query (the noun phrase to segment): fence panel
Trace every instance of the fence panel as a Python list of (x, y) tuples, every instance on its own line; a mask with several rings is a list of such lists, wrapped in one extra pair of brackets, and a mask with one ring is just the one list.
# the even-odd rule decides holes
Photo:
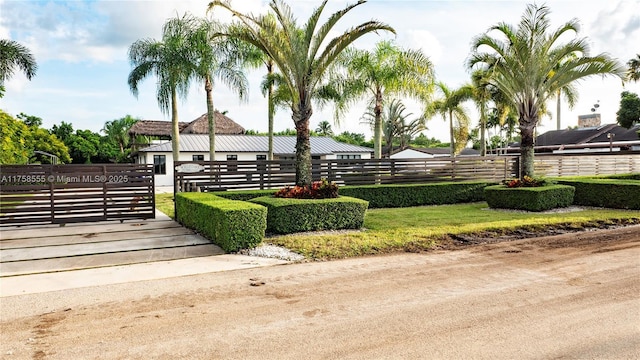
[(46, 165), (4, 165), (0, 167), (0, 226), (52, 223), (57, 224), (111, 220), (146, 219), (155, 217), (153, 165), (127, 164), (76, 165)]
[(535, 155), (534, 166), (536, 175), (550, 177), (584, 176), (599, 175), (607, 175), (640, 172), (640, 153), (614, 154), (599, 154), (595, 155), (587, 154), (563, 155)]

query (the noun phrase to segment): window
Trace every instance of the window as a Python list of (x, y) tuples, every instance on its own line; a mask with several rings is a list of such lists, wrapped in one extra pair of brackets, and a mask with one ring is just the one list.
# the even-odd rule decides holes
[(264, 163), (262, 163), (262, 161), (266, 161), (267, 157), (266, 155), (256, 155), (256, 160), (258, 161), (257, 166), (257, 170), (260, 172), (265, 172), (266, 170), (266, 164)]
[(154, 174), (166, 174), (166, 156), (164, 155), (154, 155)]
[(359, 154), (339, 154), (338, 156), (337, 154), (337, 159), (361, 159), (361, 155)]
[(193, 155), (192, 158), (193, 161), (204, 161), (204, 155)]
[(261, 160), (266, 160), (267, 158), (267, 156), (265, 155), (256, 155), (256, 160), (260, 161)]
[(237, 171), (237, 164), (233, 162), (237, 161), (237, 155), (227, 155), (227, 157), (226, 157), (228, 162), (227, 165), (227, 171)]

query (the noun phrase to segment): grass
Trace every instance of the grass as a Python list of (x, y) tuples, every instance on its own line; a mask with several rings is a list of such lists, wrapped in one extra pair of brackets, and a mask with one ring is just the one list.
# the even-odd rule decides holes
[[(367, 210), (363, 231), (304, 233), (270, 237), (263, 241), (273, 244), (283, 246), (310, 259), (332, 259), (362, 256), (404, 251), (421, 251), (436, 247), (452, 235), (471, 234), (486, 232), (507, 233), (518, 229), (541, 230), (548, 227), (559, 226), (579, 229), (600, 223), (633, 222), (640, 222), (640, 211), (609, 209), (589, 209), (575, 212), (559, 213), (510, 212), (497, 210), (489, 210), (486, 202), (450, 205), (428, 206), (404, 208), (374, 209)], [(156, 205), (161, 212), (173, 217), (173, 194), (157, 194)]]

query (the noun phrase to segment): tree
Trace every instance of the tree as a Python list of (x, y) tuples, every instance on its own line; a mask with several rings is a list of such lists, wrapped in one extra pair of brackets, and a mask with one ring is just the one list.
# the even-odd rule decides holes
[(213, 93), (214, 80), (219, 79), (239, 95), (241, 99), (245, 98), (248, 86), (248, 82), (240, 67), (240, 59), (233, 43), (220, 38), (213, 38), (213, 34), (220, 30), (221, 25), (213, 21), (195, 17), (189, 14), (169, 19), (165, 25), (165, 30), (170, 33), (181, 34), (186, 38), (188, 48), (193, 52), (190, 65), (191, 77), (204, 85), (206, 96), (207, 119), (208, 123), (210, 160), (215, 160), (215, 127)]
[(195, 61), (195, 49), (191, 48), (187, 36), (189, 29), (187, 25), (171, 27), (165, 24), (161, 42), (150, 38), (137, 40), (129, 47), (128, 56), (133, 68), (128, 77), (128, 84), (134, 96), (138, 95), (138, 86), (141, 81), (153, 74), (157, 77), (157, 87), (156, 96), (161, 111), (165, 114), (171, 113), (172, 127), (172, 149), (174, 162), (179, 160), (179, 141), (178, 96), (186, 98), (193, 73), (192, 65)]
[(626, 128), (631, 128), (636, 122), (640, 122), (640, 99), (636, 93), (632, 93), (627, 91), (622, 91), (621, 96), (620, 107), (616, 114), (617, 115), (616, 119), (619, 125)]
[(627, 74), (627, 80), (632, 81), (636, 82), (640, 80), (640, 54), (637, 54), (635, 58), (630, 59), (627, 63), (628, 67)]
[(30, 81), (37, 71), (37, 64), (35, 58), (28, 48), (18, 42), (6, 39), (0, 39), (0, 86), (4, 86), (4, 82), (10, 79), (13, 75), (16, 69), (21, 70)]
[(46, 130), (36, 126), (30, 126), (0, 110), (0, 164), (25, 164), (34, 162), (49, 163), (52, 161), (51, 157), (37, 153), (37, 151), (45, 152), (57, 157), (59, 163), (67, 163), (71, 162), (67, 148), (63, 142)]
[(126, 117), (105, 122), (104, 126), (101, 130), (106, 136), (105, 143), (114, 145), (118, 150), (117, 155), (112, 160), (116, 162), (126, 162), (131, 153), (130, 142), (131, 138), (129, 134), (129, 129), (139, 120), (129, 115), (124, 116)]
[[(576, 19), (569, 21), (554, 31), (549, 33), (550, 22), (548, 16), (550, 12), (549, 7), (530, 4), (525, 10), (517, 27), (504, 23), (500, 23), (491, 27), (487, 32), (475, 38), (472, 45), (473, 51), (468, 62), (470, 68), (476, 66), (491, 73), (490, 82), (499, 89), (518, 111), (519, 117), (521, 164), (520, 176), (534, 176), (534, 133), (545, 103), (560, 89), (578, 80), (594, 75), (613, 75), (622, 78), (625, 70), (623, 66), (606, 54), (590, 56), (588, 43), (585, 38), (574, 38), (562, 43), (558, 39), (565, 39), (571, 32), (578, 33), (579, 27)], [(483, 52), (486, 47), (489, 52)], [(496, 32), (496, 37), (491, 36)], [(576, 58), (571, 58), (572, 53)]]
[(43, 120), (42, 122), (42, 118), (35, 116), (28, 115), (24, 113), (20, 113), (15, 117), (25, 123), (28, 127), (33, 127), (37, 128), (42, 126)]
[[(408, 119), (413, 113), (406, 113), (406, 106), (398, 99), (394, 99), (384, 105), (383, 111), (380, 115), (382, 123), (384, 142), (386, 146), (384, 153), (390, 155), (393, 148), (394, 144), (398, 144), (402, 150), (406, 148), (412, 137), (421, 131), (425, 129), (425, 117), (420, 117), (410, 121)], [(364, 121), (374, 126), (376, 119), (376, 115), (373, 106), (370, 106), (369, 111), (363, 115)]]
[(231, 27), (228, 32), (218, 36), (227, 36), (248, 42), (262, 51), (272, 59), (282, 76), (291, 95), (291, 109), (296, 131), (296, 185), (307, 186), (311, 185), (311, 160), (309, 134), (309, 121), (312, 115), (312, 96), (319, 87), (327, 72), (342, 51), (363, 35), (381, 30), (394, 31), (390, 26), (376, 21), (365, 22), (347, 30), (333, 39), (328, 37), (340, 19), (353, 9), (365, 3), (361, 1), (331, 15), (324, 24), (318, 24), (327, 1), (323, 1), (321, 5), (313, 11), (307, 22), (300, 28), (289, 6), (281, 0), (270, 0), (270, 7), (273, 15), (262, 15), (244, 14), (232, 9), (228, 1), (216, 0), (209, 4), (210, 11), (217, 7), (223, 8), (232, 13), (241, 26)]
[(320, 136), (334, 136), (333, 131), (331, 127), (331, 125), (328, 121), (324, 120), (319, 123), (315, 131)]
[(362, 146), (366, 146), (365, 143), (366, 145), (365, 135), (360, 133), (354, 133), (346, 131), (345, 131), (333, 137), (336, 141), (349, 144)]
[(339, 118), (346, 113), (350, 105), (361, 100), (364, 96), (369, 97), (374, 116), (374, 158), (380, 158), (382, 149), (382, 114), (384, 102), (387, 97), (396, 95), (412, 97), (426, 102), (433, 90), (434, 75), (433, 66), (428, 57), (418, 50), (406, 50), (399, 47), (391, 41), (381, 41), (376, 44), (375, 48), (371, 51), (348, 48), (340, 58), (340, 63), (345, 69), (344, 73), (338, 72), (331, 80), (341, 94), (336, 104), (336, 118)]
[(431, 103), (431, 111), (438, 113), (442, 116), (445, 121), (449, 120), (450, 140), (450, 156), (453, 157), (461, 151), (466, 145), (466, 141), (468, 138), (468, 133), (469, 117), (465, 108), (460, 104), (470, 98), (468, 87), (464, 87), (454, 90), (448, 88), (446, 84), (439, 82), (437, 86), (442, 96)]
[(479, 122), (479, 128), (480, 140), (479, 138), (481, 156), (486, 156), (486, 139), (485, 141), (487, 118), (487, 108), (489, 100), (490, 100), (492, 91), (488, 72), (477, 70), (471, 74), (472, 83), (464, 86), (460, 91), (463, 95), (461, 101), (465, 96), (474, 101), (478, 109), (480, 117)]

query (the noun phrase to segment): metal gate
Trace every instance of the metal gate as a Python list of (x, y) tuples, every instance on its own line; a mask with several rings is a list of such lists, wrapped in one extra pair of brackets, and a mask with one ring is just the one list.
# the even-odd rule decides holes
[(147, 219), (155, 217), (154, 182), (153, 166), (144, 164), (56, 165), (42, 164), (44, 165), (0, 165), (0, 226), (36, 224), (58, 224), (112, 220)]

